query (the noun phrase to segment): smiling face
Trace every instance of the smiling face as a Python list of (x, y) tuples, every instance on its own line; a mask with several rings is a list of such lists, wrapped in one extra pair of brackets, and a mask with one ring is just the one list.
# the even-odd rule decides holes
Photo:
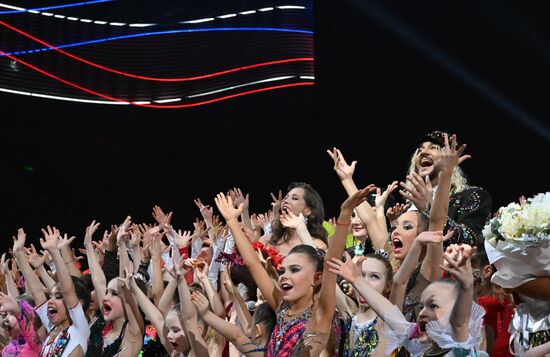
[(63, 294), (57, 284), (52, 290), (50, 298), (47, 303), (47, 313), (49, 321), (54, 324), (58, 325), (62, 323), (68, 319), (68, 312), (63, 300)]
[(410, 249), (415, 238), (419, 234), (418, 219), (418, 213), (415, 211), (408, 211), (398, 217), (396, 225), (391, 234), (391, 240), (393, 248), (394, 257), (402, 262)]
[(307, 205), (305, 198), (305, 191), (302, 187), (297, 187), (290, 190), (284, 198), (282, 202), (281, 209), (291, 211), (294, 215), (298, 215), (301, 213), (308, 217), (310, 209)]
[(174, 350), (181, 353), (185, 352), (184, 350), (186, 337), (179, 317), (176, 311), (170, 310), (165, 319), (165, 325), (168, 330), (167, 335), (167, 340), (171, 345)]
[(316, 272), (316, 268), (310, 258), (305, 253), (292, 253), (286, 257), (280, 266), (279, 273), (279, 286), (282, 292), (284, 299), (292, 303), (305, 297), (311, 298), (314, 292), (313, 287), (321, 281), (322, 273)]
[(419, 338), (421, 342), (429, 342), (429, 337), (426, 333), (425, 327), (427, 322), (437, 320), (449, 315), (453, 308), (457, 295), (456, 287), (453, 284), (437, 281), (432, 283), (422, 292), (420, 300), (420, 311), (417, 320), (419, 327)]
[(114, 321), (120, 318), (124, 318), (124, 311), (118, 287), (118, 283), (116, 278), (110, 281), (107, 288), (103, 302), (103, 313), (105, 321)]
[(441, 154), (439, 145), (428, 141), (422, 143), (417, 150), (415, 158), (415, 167), (416, 171), (420, 176), (424, 177), (428, 174), (433, 179), (437, 173), (437, 165), (439, 162)]
[(355, 210), (354, 209), (351, 221), (353, 232), (354, 237), (359, 240), (363, 242), (368, 238), (368, 234), (365, 225), (363, 224)]
[[(384, 263), (377, 259), (371, 258), (367, 258), (362, 264), (361, 270), (362, 272), (362, 278), (370, 285), (379, 293), (382, 294), (387, 293), (388, 289), (392, 287), (388, 285), (389, 283), (386, 278), (388, 274), (387, 267)], [(366, 302), (364, 298), (355, 290), (356, 297), (358, 302), (361, 307), (368, 308), (369, 306)]]
[(18, 322), (16, 317), (11, 313), (2, 313), (2, 328), (7, 332), (10, 337), (10, 338), (15, 339), (21, 336), (21, 330)]

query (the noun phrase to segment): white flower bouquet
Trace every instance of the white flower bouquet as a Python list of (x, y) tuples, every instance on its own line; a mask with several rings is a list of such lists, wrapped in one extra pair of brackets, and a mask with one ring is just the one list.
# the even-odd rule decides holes
[(528, 199), (522, 204), (512, 203), (499, 209), (495, 217), (489, 221), (483, 230), (486, 251), (490, 261), (497, 267), (497, 273), (493, 276), (492, 281), (505, 288), (513, 288), (537, 277), (550, 276), (550, 192), (545, 192)]

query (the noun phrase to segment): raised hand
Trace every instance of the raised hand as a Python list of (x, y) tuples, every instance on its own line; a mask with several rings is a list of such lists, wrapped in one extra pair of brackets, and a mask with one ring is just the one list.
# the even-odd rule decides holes
[(272, 208), (272, 212), (280, 212), (280, 210), (283, 198), (282, 191), (283, 190), (279, 190), (277, 196), (276, 196), (272, 193), (270, 193), (270, 195), (272, 199), (272, 204), (271, 202)]
[(60, 234), (59, 230), (54, 227), (50, 227), (49, 224), (46, 229), (42, 229), (42, 232), (44, 236), (44, 238), (40, 238), (40, 242), (42, 247), (50, 252), (58, 249)]
[(77, 238), (74, 236), (73, 236), (69, 238), (67, 234), (64, 234), (63, 237), (61, 237), (59, 238), (58, 247), (60, 249), (70, 248), (70, 244)]
[(350, 166), (348, 165), (343, 155), (339, 149), (333, 147), (333, 150), (327, 150), (327, 152), (334, 162), (334, 169), (341, 181), (347, 179), (351, 179), (353, 175), (357, 161), (353, 161)]
[(20, 251), (24, 251), (25, 243), (26, 239), (26, 235), (23, 229), (24, 228), (18, 228), (17, 239), (14, 235), (13, 240), (13, 245), (12, 249), (13, 255)]
[(2, 292), (0, 292), (0, 312), (7, 313), (7, 312), (12, 313), (16, 315), (18, 315), (21, 310), (19, 305), (15, 297), (6, 294)]
[(33, 244), (31, 244), (31, 247), (27, 249), (26, 250), (27, 259), (33, 268), (36, 269), (43, 265), (45, 262), (45, 258), (44, 256), (39, 254)]
[(436, 244), (441, 243), (449, 239), (454, 233), (454, 231), (450, 231), (445, 235), (443, 235), (443, 231), (425, 231), (421, 233), (415, 238), (415, 242), (416, 241), (422, 245), (431, 244)]
[(123, 239), (125, 240), (130, 228), (131, 224), (132, 224), (130, 215), (129, 217), (128, 215), (125, 220), (121, 225), (118, 230), (117, 235), (117, 244), (121, 244)]
[(155, 220), (158, 224), (163, 224), (166, 218), (166, 215), (160, 206), (156, 205), (153, 207), (152, 215)]
[(355, 207), (359, 206), (362, 202), (366, 201), (367, 196), (373, 191), (377, 189), (374, 184), (371, 184), (366, 187), (356, 192), (350, 196), (342, 203), (341, 208), (342, 211), (347, 211), (352, 212)]
[(119, 277), (117, 278), (118, 282), (118, 286), (122, 288), (125, 287), (129, 289), (130, 289), (130, 281), (132, 277), (133, 279), (133, 270), (132, 263), (131, 263), (126, 267), (124, 269), (124, 275), (123, 277)]
[(457, 142), (456, 135), (452, 135), (451, 143), (449, 146), (449, 139), (447, 134), (445, 132), (444, 137), (444, 141), (445, 145), (441, 148), (440, 155), (439, 165), (441, 172), (445, 171), (451, 173), (455, 167), (459, 165), (464, 161), (472, 157), (468, 155), (461, 156), (464, 151), (467, 145), (463, 143), (457, 151), (456, 144)]
[(400, 186), (403, 188), (399, 192), (403, 197), (413, 203), (417, 208), (421, 210), (425, 210), (429, 208), (433, 201), (433, 188), (428, 174), (424, 179), (419, 175), (413, 171), (412, 175), (407, 175), (407, 180), (409, 183), (409, 185), (403, 182), (400, 182)]
[(10, 259), (6, 259), (6, 253), (3, 253), (0, 259), (0, 274), (6, 275), (10, 273), (9, 268)]
[(375, 206), (378, 210), (379, 209), (383, 210), (388, 197), (390, 193), (394, 191), (397, 187), (398, 183), (398, 181), (393, 181), (392, 183), (388, 185), (386, 190), (382, 193), (380, 188), (376, 188)]
[(195, 306), (199, 315), (204, 316), (209, 310), (210, 312), (209, 306), (209, 302), (207, 298), (199, 291), (197, 290), (192, 293), (191, 300)]
[[(84, 240), (84, 246), (87, 247), (92, 247), (92, 237), (93, 235), (97, 230), (100, 224), (100, 223), (93, 220), (90, 225), (86, 228)], [(104, 243), (107, 237), (108, 240), (108, 234), (106, 230), (103, 239)]]
[(329, 267), (329, 271), (336, 274), (340, 275), (344, 279), (353, 285), (358, 279), (360, 279), (362, 274), (361, 269), (362, 262), (368, 258), (364, 257), (360, 257), (356, 263), (353, 262), (351, 257), (346, 250), (345, 255), (346, 262), (344, 262), (336, 258), (332, 258), (331, 261), (326, 261), (326, 263)]
[(472, 288), (474, 283), (474, 279), (470, 260), (477, 250), (468, 245), (454, 245), (453, 248), (447, 250), (444, 255), (444, 259), (448, 263), (444, 265), (440, 265), (440, 268), (450, 274), (454, 275), (460, 286), (464, 289)]
[(231, 196), (233, 200), (233, 203), (237, 208), (242, 202), (243, 206), (243, 210), (248, 210), (249, 206), (249, 194), (244, 195), (241, 190), (240, 188), (235, 188), (231, 190), (230, 189)]
[(405, 212), (410, 208), (410, 204), (405, 204), (397, 203), (392, 207), (388, 208), (386, 215), (390, 221), (391, 225), (395, 226), (397, 219), (401, 214)]
[(192, 235), (191, 231), (185, 231), (179, 230), (176, 232), (175, 239), (176, 245), (181, 249), (190, 246), (196, 237)]
[(286, 209), (282, 211), (280, 218), (281, 224), (285, 227), (295, 229), (299, 227), (297, 226), (304, 225), (305, 225), (305, 218), (301, 212), (300, 212), (298, 216), (297, 216), (291, 211)]
[(236, 209), (234, 206), (233, 201), (231, 197), (227, 197), (224, 193), (220, 192), (215, 198), (215, 202), (218, 209), (226, 221), (232, 220), (233, 219), (237, 220), (241, 214), (243, 209), (243, 204), (241, 203)]

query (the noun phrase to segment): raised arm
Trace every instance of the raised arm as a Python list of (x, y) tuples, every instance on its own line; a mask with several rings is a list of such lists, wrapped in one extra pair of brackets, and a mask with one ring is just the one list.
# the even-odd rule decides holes
[[(456, 144), (456, 135), (453, 135), (452, 142), (450, 146), (447, 134), (444, 135), (445, 145), (441, 150), (441, 154), (439, 164), (440, 171), (438, 185), (429, 216), (429, 231), (443, 231), (448, 214), (449, 200), (453, 170), (461, 163), (471, 157), (468, 155), (461, 156), (466, 147), (464, 143), (457, 151)], [(429, 281), (434, 281), (440, 279), (442, 271), (438, 267), (443, 264), (443, 242), (440, 243), (427, 245), (427, 253), (421, 267), (421, 273), (424, 278)], [(414, 173), (413, 181), (423, 180), (420, 176)], [(429, 178), (427, 175), (424, 182), (429, 183)]]
[(71, 249), (71, 243), (76, 239), (75, 235), (69, 238), (67, 234), (65, 234), (61, 237), (60, 235), (58, 246), (59, 250), (60, 251), (66, 266), (71, 276), (80, 277), (82, 274), (78, 268), (76, 264), (77, 262)]
[(26, 235), (23, 229), (19, 227), (18, 231), (17, 238), (13, 237), (14, 244), (12, 250), (17, 262), (19, 268), (23, 275), (27, 285), (27, 292), (30, 292), (34, 300), (36, 306), (40, 306), (47, 300), (43, 288), (42, 284), (30, 265), (25, 255), (24, 248), (26, 237)]
[(470, 246), (462, 245), (454, 252), (445, 254), (444, 258), (448, 262), (448, 266), (441, 266), (442, 269), (449, 273), (454, 275), (459, 284), (458, 294), (450, 316), (449, 321), (453, 331), (453, 339), (458, 342), (463, 342), (467, 340), (469, 336), (469, 327), (473, 302), (473, 291), (474, 279), (470, 261), (473, 251)]
[(69, 273), (69, 271), (58, 248), (58, 244), (60, 235), (59, 231), (54, 227), (47, 226), (47, 228), (41, 230), (45, 238), (40, 238), (40, 242), (43, 248), (48, 251), (56, 267), (57, 276), (63, 296), (63, 299), (66, 305), (70, 308), (74, 308), (79, 302), (78, 298), (76, 294), (72, 279)]
[[(44, 266), (45, 260), (45, 256), (39, 254), (32, 243), (30, 248), (26, 248), (26, 253), (27, 259), (31, 265), (35, 270), (38, 274), (44, 285), (49, 291), (54, 287), (56, 283), (54, 279), (49, 275)], [(47, 252), (43, 254), (48, 254)]]
[(424, 246), (432, 246), (439, 247), (442, 251), (442, 242), (450, 238), (453, 232), (449, 232), (444, 237), (442, 231), (438, 231), (434, 232), (430, 231), (426, 231), (419, 234), (415, 239), (410, 249), (402, 263), (398, 272), (394, 275), (390, 297), (390, 301), (402, 311), (405, 298), (407, 284), (412, 274), (418, 265), (422, 251)]
[(307, 227), (305, 220), (305, 218), (301, 212), (297, 217), (291, 210), (283, 210), (280, 216), (280, 220), (281, 224), (285, 227), (290, 228), (295, 230), (302, 244), (309, 245), (316, 248), (316, 244)]
[(6, 253), (3, 253), (0, 260), (0, 272), (4, 277), (6, 281), (6, 288), (7, 294), (15, 297), (19, 295), (19, 292), (17, 288), (11, 271), (9, 267), (10, 258), (6, 260)]
[[(334, 234), (332, 238), (324, 260), (329, 261), (335, 259), (340, 258), (344, 252), (348, 228), (351, 223), (351, 218), (354, 208), (360, 204), (374, 188), (374, 184), (356, 192), (342, 203)], [(323, 271), (322, 283), (317, 308), (309, 323), (309, 327), (314, 330), (323, 332), (328, 331), (331, 325), (336, 306), (336, 273), (330, 270), (329, 266), (325, 265)]]
[(105, 294), (107, 284), (105, 275), (102, 268), (99, 263), (92, 241), (92, 236), (97, 230), (100, 224), (95, 222), (95, 219), (86, 229), (84, 241), (84, 246), (86, 250), (86, 254), (91, 275), (92, 282), (94, 287), (99, 308), (103, 313), (103, 302)]
[(137, 341), (142, 342), (142, 337), (145, 330), (144, 322), (135, 300), (129, 289), (130, 287), (130, 280), (133, 276), (133, 264), (130, 263), (127, 268), (124, 269), (124, 275), (118, 279), (118, 285), (122, 292), (122, 300), (128, 324), (129, 330), (127, 331), (133, 335), (132, 341)]
[[(387, 235), (379, 225), (374, 211), (367, 201), (363, 201), (356, 209), (357, 212), (361, 220), (365, 225), (370, 239), (375, 249), (384, 249), (387, 239)], [(336, 147), (331, 151), (327, 149), (327, 153), (330, 155), (334, 162), (334, 169), (339, 177), (349, 197), (358, 190), (353, 180), (353, 175), (357, 161), (353, 161), (350, 166), (347, 163), (341, 152)]]
[[(207, 298), (203, 294), (196, 290), (192, 295), (192, 301), (201, 317), (206, 323), (225, 337), (242, 353), (246, 353), (251, 350), (249, 344), (251, 341), (239, 327), (221, 318), (212, 312), (209, 308), (209, 303)], [(252, 354), (247, 354), (247, 356), (254, 355)]]
[(238, 218), (242, 210), (242, 204), (237, 208), (234, 207), (231, 197), (226, 197), (224, 193), (219, 193), (215, 199), (218, 209), (223, 216), (233, 236), (238, 249), (246, 265), (249, 269), (256, 284), (261, 291), (266, 300), (272, 309), (276, 310), (282, 298), (281, 292), (271, 279), (269, 275), (262, 265), (256, 253), (242, 231), (238, 222)]
[(185, 261), (181, 256), (179, 262), (174, 262), (174, 269), (178, 285), (178, 289), (180, 300), (180, 306), (183, 322), (184, 329), (188, 337), (191, 348), (195, 356), (204, 356), (209, 355), (207, 346), (200, 333), (198, 328), (197, 317), (197, 311), (191, 303), (191, 295), (185, 277), (185, 271), (183, 267)]
[(212, 311), (216, 314), (221, 317), (225, 317), (225, 310), (222, 303), (218, 293), (213, 287), (209, 279), (208, 278), (207, 274), (209, 267), (206, 262), (202, 268), (198, 267), (195, 268), (195, 271), (200, 282), (203, 287), (206, 294), (211, 305)]
[[(344, 252), (346, 260), (345, 263), (338, 259), (334, 258), (329, 262), (327, 261), (331, 271), (339, 275), (352, 284), (355, 288), (377, 315), (385, 321), (386, 312), (395, 310), (394, 305), (387, 299), (373, 288), (361, 275), (361, 266), (366, 257), (360, 257), (356, 263), (353, 262), (348, 252)], [(394, 316), (394, 318), (398, 318), (397, 322), (407, 322), (403, 315), (398, 316)]]

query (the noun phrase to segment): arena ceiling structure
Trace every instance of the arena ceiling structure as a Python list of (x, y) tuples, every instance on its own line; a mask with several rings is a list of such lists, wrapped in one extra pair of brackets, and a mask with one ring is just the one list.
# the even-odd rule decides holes
[(135, 0), (49, 1), (5, 0), (0, 3), (0, 91), (49, 99), (107, 105), (130, 105), (161, 109), (199, 106), (255, 93), (314, 84), (313, 48), (313, 16), (311, 0), (235, 2), (203, 1), (199, 4), (191, 1), (158, 1), (152, 2)]

